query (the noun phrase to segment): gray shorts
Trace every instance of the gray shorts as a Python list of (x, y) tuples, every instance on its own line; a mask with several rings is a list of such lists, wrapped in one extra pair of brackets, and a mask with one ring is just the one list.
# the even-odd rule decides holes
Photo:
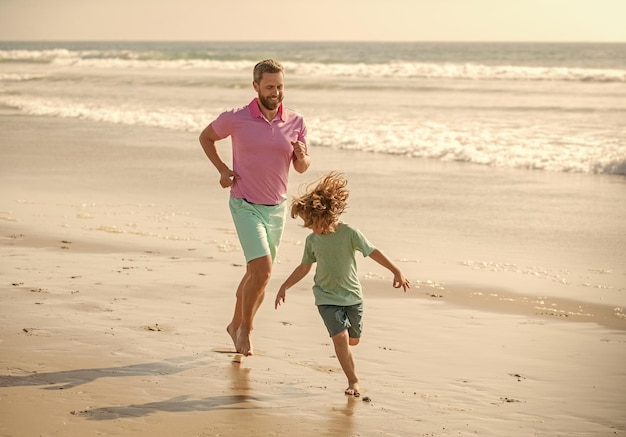
[(347, 329), (350, 338), (360, 338), (362, 333), (363, 323), (362, 319), (363, 313), (363, 303), (350, 306), (318, 305), (318, 309), (331, 338)]

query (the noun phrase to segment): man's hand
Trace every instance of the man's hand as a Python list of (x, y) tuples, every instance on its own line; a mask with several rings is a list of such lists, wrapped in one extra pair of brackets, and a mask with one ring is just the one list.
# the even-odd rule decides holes
[(298, 160), (304, 160), (307, 155), (308, 155), (307, 151), (307, 147), (306, 144), (305, 144), (300, 141), (294, 141), (296, 142), (291, 142), (294, 152), (295, 155)]
[(308, 156), (306, 144), (300, 141), (291, 142), (294, 152), (293, 152), (296, 159), (292, 162), (295, 170), (300, 173), (304, 173), (309, 167), (311, 163), (310, 157)]
[(231, 170), (227, 168), (227, 169), (224, 170), (220, 172), (220, 184), (223, 188), (227, 188), (233, 185), (235, 177), (236, 178), (237, 177), (235, 173)]

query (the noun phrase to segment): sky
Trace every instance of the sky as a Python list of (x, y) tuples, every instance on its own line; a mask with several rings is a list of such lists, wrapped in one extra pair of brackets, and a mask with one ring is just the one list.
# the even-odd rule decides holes
[(286, 41), (493, 41), (626, 42), (626, 0), (268, 0), (0, 0), (0, 41), (31, 40), (123, 40)]

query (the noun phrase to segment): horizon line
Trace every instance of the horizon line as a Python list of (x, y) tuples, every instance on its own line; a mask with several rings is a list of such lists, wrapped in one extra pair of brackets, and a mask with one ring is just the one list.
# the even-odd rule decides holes
[(72, 38), (68, 39), (0, 39), (0, 42), (5, 43), (16, 42), (40, 43), (61, 42), (132, 42), (151, 43), (167, 42), (194, 43), (457, 43), (491, 43), (532, 44), (536, 43), (541, 44), (626, 44), (626, 41), (592, 40), (435, 40), (340, 40), (259, 40), (237, 39), (233, 40), (227, 39), (121, 39), (76, 39)]

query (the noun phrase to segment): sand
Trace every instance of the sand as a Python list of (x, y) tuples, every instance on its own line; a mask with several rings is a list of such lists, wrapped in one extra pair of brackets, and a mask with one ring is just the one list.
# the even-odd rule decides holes
[[(243, 272), (243, 258), (227, 211), (226, 192), (218, 188), (216, 175), (197, 144), (196, 134), (68, 120), (20, 116), (6, 109), (1, 116), (0, 215), (0, 436), (626, 436), (626, 321), (622, 312), (625, 271), (619, 269), (607, 274), (602, 298), (562, 295), (558, 277), (541, 270), (529, 275), (510, 265), (465, 262), (437, 266), (429, 259), (466, 259), (449, 253), (455, 242), (437, 243), (436, 231), (415, 243), (399, 237), (399, 211), (373, 218), (364, 213), (368, 200), (385, 197), (385, 185), (373, 180), (366, 197), (355, 182), (349, 221), (377, 229), (371, 233), (414, 283), (407, 294), (391, 288), (388, 272), (366, 259), (359, 265), (366, 296), (365, 335), (354, 352), (363, 392), (361, 399), (342, 395), (346, 383), (313, 302), (310, 277), (289, 291), (286, 304), (276, 311), (272, 304), (279, 285), (299, 261), (306, 230), (289, 221), (266, 300), (258, 315), (254, 335), (255, 355), (237, 362), (225, 328), (231, 317), (235, 288)], [(351, 153), (316, 149), (311, 174), (292, 176), (292, 187), (340, 165), (362, 166)], [(439, 173), (459, 168), (453, 164), (430, 164)], [(477, 275), (490, 269), (490, 287)], [(402, 164), (398, 156), (380, 162)], [(455, 249), (461, 253), (468, 248), (461, 241)], [(388, 220), (388, 226), (375, 226), (378, 220)], [(532, 172), (524, 178), (545, 178)]]

